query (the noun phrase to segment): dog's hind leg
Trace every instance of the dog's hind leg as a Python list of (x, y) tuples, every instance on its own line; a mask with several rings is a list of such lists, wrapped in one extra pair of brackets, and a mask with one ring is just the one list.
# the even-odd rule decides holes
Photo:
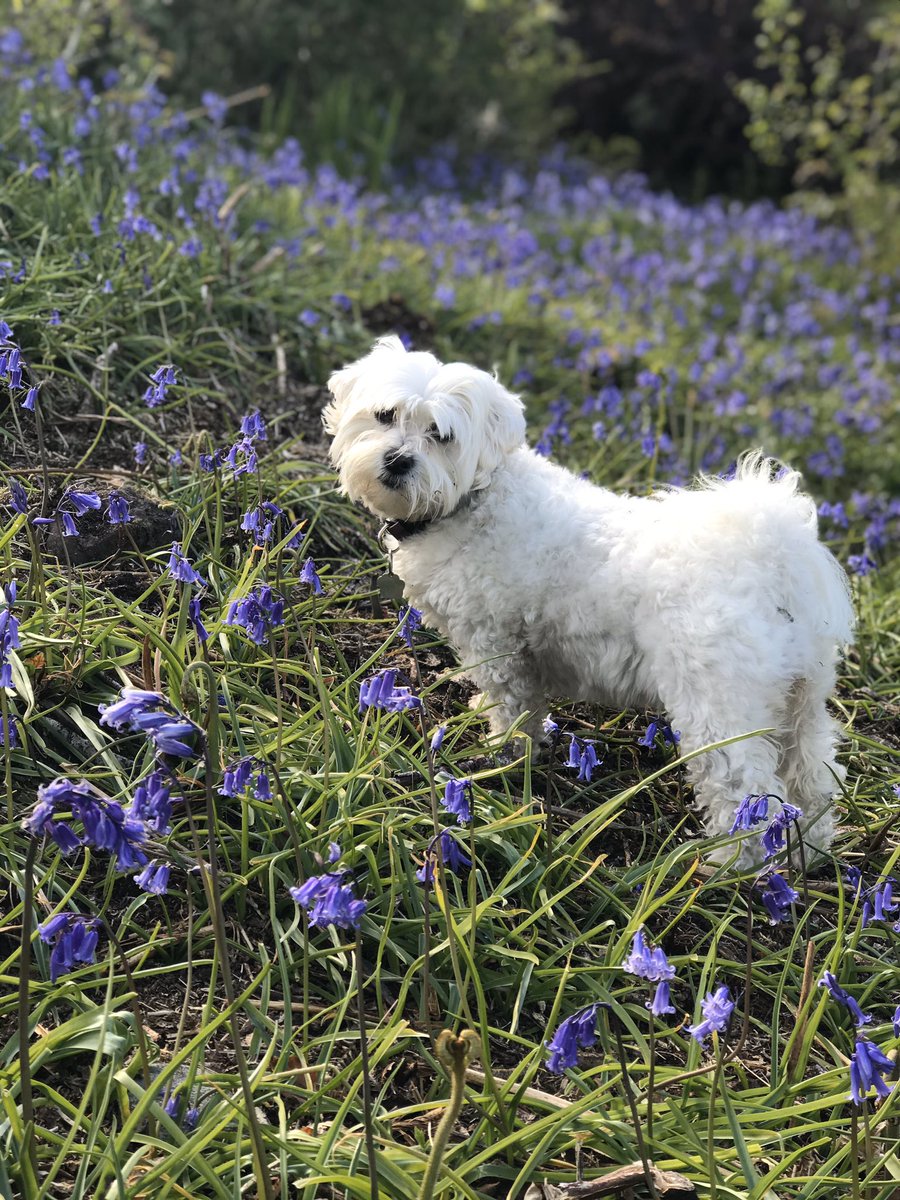
[(815, 676), (795, 681), (788, 694), (788, 704), (779, 734), (782, 755), (779, 769), (787, 790), (785, 798), (803, 811), (801, 825), (805, 844), (817, 851), (827, 851), (833, 839), (835, 826), (832, 796), (845, 776), (845, 769), (836, 762), (835, 750), (839, 734), (839, 724), (827, 713), (826, 702), (834, 687), (834, 670), (823, 667)]

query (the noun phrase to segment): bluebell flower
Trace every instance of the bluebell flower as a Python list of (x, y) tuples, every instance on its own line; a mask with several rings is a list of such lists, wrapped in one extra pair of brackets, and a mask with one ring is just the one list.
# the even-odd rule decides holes
[(728, 987), (720, 984), (713, 993), (709, 993), (701, 1003), (702, 1021), (689, 1027), (687, 1031), (700, 1045), (713, 1030), (720, 1033), (725, 1033), (735, 1005), (731, 1000)]
[(194, 597), (189, 601), (188, 610), (188, 616), (198, 638), (202, 643), (209, 639), (209, 634), (201, 618), (201, 606), (199, 598)]
[(25, 397), (22, 401), (20, 407), (28, 411), (34, 411), (39, 394), (39, 385), (31, 385), (27, 390)]
[(413, 633), (422, 626), (422, 613), (407, 603), (399, 612), (399, 626), (398, 631), (399, 635), (412, 650), (413, 647)]
[(59, 326), (61, 323), (61, 316), (59, 310), (53, 309), (47, 322), (49, 326)]
[(299, 322), (309, 328), (313, 328), (319, 324), (321, 319), (319, 314), (308, 308), (304, 308), (299, 315)]
[(346, 929), (358, 929), (362, 916), (368, 907), (365, 899), (356, 899), (351, 885), (342, 883), (345, 872), (335, 872), (310, 877), (301, 886), (289, 888), (291, 896), (306, 912), (310, 925), (324, 928), (330, 925)]
[(101, 713), (100, 724), (116, 729), (122, 729), (128, 726), (136, 716), (144, 712), (170, 708), (169, 702), (158, 692), (140, 689), (125, 685), (121, 690), (119, 699), (109, 705), (99, 705), (99, 712)]
[(98, 940), (99, 921), (87, 919), (76, 914), (62, 913), (39, 925), (39, 937), (47, 944), (53, 944), (50, 959), (51, 983), (55, 983), (60, 976), (74, 970), (77, 964), (94, 964)]
[[(57, 843), (63, 853), (70, 853), (81, 844), (108, 851), (115, 856), (117, 870), (126, 870), (143, 865), (148, 861), (141, 847), (148, 835), (144, 823), (116, 802), (105, 797), (85, 781), (75, 784), (63, 776), (38, 788), (38, 800), (32, 813), (22, 824), (32, 837), (48, 836)], [(75, 815), (81, 822), (84, 832), (80, 839), (68, 823), (58, 819), (60, 813)]]
[(254, 797), (261, 800), (268, 800), (272, 799), (272, 794), (271, 787), (268, 775), (265, 770), (260, 769), (254, 781)]
[[(463, 870), (471, 867), (471, 861), (459, 846), (455, 839), (446, 831), (442, 831), (439, 837), (441, 857), (446, 868), (456, 875), (461, 875)], [(433, 839), (426, 851), (424, 863), (416, 872), (416, 880), (422, 883), (430, 883), (434, 882), (437, 856), (436, 846), (438, 839)]]
[(472, 818), (471, 802), (472, 782), (449, 779), (446, 783), (442, 803), (445, 811), (457, 818), (458, 824), (468, 824)]
[(14, 511), (22, 515), (26, 515), (28, 511), (28, 501), (26, 489), (20, 481), (11, 476), (9, 480), (10, 496), (10, 504)]
[(571, 738), (568, 760), (566, 765), (578, 770), (578, 780), (591, 783), (593, 770), (601, 763), (593, 742), (587, 740), (579, 741), (573, 734)]
[(848, 569), (854, 574), (859, 577), (864, 577), (877, 570), (877, 564), (866, 552), (859, 554), (849, 555), (847, 561)]
[(243, 793), (249, 782), (255, 766), (255, 760), (251, 757), (245, 757), (234, 762), (225, 768), (223, 781), (218, 790), (220, 795), (228, 797), (237, 797)]
[(81, 517), (85, 515), (90, 511), (98, 511), (101, 507), (101, 500), (99, 495), (95, 493), (82, 492), (70, 489), (64, 496), (63, 503), (68, 502), (74, 507), (76, 516)]
[(769, 914), (769, 923), (773, 925), (789, 919), (792, 905), (799, 899), (799, 893), (777, 872), (771, 871), (757, 880), (757, 885), (763, 888), (761, 898)]
[(552, 1039), (546, 1046), (548, 1053), (546, 1066), (552, 1072), (562, 1074), (565, 1070), (578, 1067), (578, 1049), (591, 1047), (597, 1042), (596, 1025), (599, 1004), (594, 1004), (563, 1020), (558, 1027)]
[(173, 542), (167, 569), (174, 579), (184, 584), (205, 586), (206, 581), (189, 562), (182, 552), (181, 542)]
[(893, 1075), (895, 1063), (875, 1044), (864, 1038), (857, 1038), (854, 1053), (851, 1057), (850, 1064), (851, 1089), (849, 1098), (857, 1105), (864, 1104), (870, 1089), (873, 1085), (878, 1096), (883, 1098), (889, 1096), (892, 1090), (884, 1081), (885, 1077)]
[(7, 718), (0, 716), (0, 736), (2, 736), (2, 745), (7, 749), (16, 749), (20, 744), (20, 738), (17, 725), (14, 717), (10, 714)]
[(258, 460), (254, 442), (248, 438), (243, 438), (234, 444), (225, 456), (224, 461), (233, 472), (235, 479), (245, 473), (256, 473), (258, 469)]
[(211, 454), (200, 453), (198, 461), (201, 469), (209, 474), (219, 468), (225, 460), (225, 451), (221, 449), (217, 449)]
[(680, 741), (680, 732), (672, 730), (671, 725), (662, 718), (654, 718), (650, 722), (644, 735), (637, 740), (637, 744), (647, 747), (652, 747), (655, 743), (657, 735), (661, 734), (664, 742), (676, 746)]
[(895, 1010), (892, 1019), (892, 1027), (893, 1033), (896, 1038), (900, 1038), (900, 1005)]
[(840, 985), (832, 972), (826, 970), (817, 985), (826, 988), (831, 998), (837, 1002), (842, 1004), (848, 1009), (855, 1024), (859, 1027), (872, 1022), (872, 1016), (864, 1013), (855, 998), (851, 995)]
[(560, 732), (558, 723), (549, 716), (543, 720), (542, 729), (545, 735), (555, 742)]
[(771, 858), (785, 847), (785, 831), (802, 817), (802, 810), (782, 800), (781, 812), (774, 818), (770, 822), (763, 834), (761, 840), (767, 858)]
[(252, 413), (245, 414), (242, 418), (240, 425), (240, 432), (246, 438), (258, 441), (263, 441), (267, 440), (267, 432), (265, 420), (262, 417), (259, 409), (255, 409)]
[(397, 669), (389, 668), (362, 682), (360, 687), (359, 712), (368, 707), (394, 712), (421, 707), (421, 699), (413, 694), (407, 686), (395, 686)]
[(130, 522), (133, 519), (130, 513), (127, 499), (119, 493), (110, 493), (107, 503), (107, 520), (109, 524), (122, 524)]
[(147, 864), (142, 872), (134, 876), (134, 881), (141, 890), (153, 894), (161, 895), (166, 894), (169, 882), (170, 868), (167, 864), (157, 864), (154, 859)]
[(645, 1007), (648, 1008), (653, 1016), (660, 1016), (673, 1013), (677, 1010), (671, 1005), (670, 998), (670, 983), (666, 980), (661, 980), (657, 985), (653, 999), (645, 1002)]
[(201, 97), (203, 105), (212, 123), (218, 126), (223, 123), (227, 115), (229, 105), (227, 99), (212, 90), (205, 90)]
[(314, 594), (319, 595), (323, 593), (323, 588), (319, 577), (317, 573), (313, 559), (310, 557), (305, 561), (299, 577), (301, 582), (308, 584), (312, 586)]
[(730, 834), (734, 834), (738, 829), (749, 830), (758, 824), (767, 821), (770, 796), (766, 794), (758, 795), (750, 794), (743, 798), (737, 808), (734, 820), (730, 829)]
[(143, 399), (148, 407), (157, 407), (166, 401), (168, 388), (177, 385), (177, 377), (173, 364), (164, 364), (157, 368), (149, 377), (151, 382), (143, 394)]
[(432, 736), (430, 743), (430, 749), (432, 753), (436, 753), (442, 746), (446, 733), (446, 725), (441, 725)]
[(284, 600), (268, 585), (262, 585), (250, 593), (242, 600), (231, 603), (224, 623), (242, 627), (254, 643), (261, 646), (267, 643), (271, 630), (283, 624)]
[(675, 969), (669, 962), (661, 947), (649, 948), (641, 928), (634, 935), (631, 951), (622, 964), (623, 971), (651, 982), (670, 981), (675, 977)]
[(137, 466), (143, 466), (146, 461), (148, 448), (146, 443), (142, 441), (136, 441), (133, 446), (133, 452), (134, 460)]
[(131, 817), (144, 822), (149, 829), (161, 836), (169, 832), (172, 806), (171, 790), (162, 771), (152, 771), (136, 788), (128, 812)]
[(100, 724), (116, 729), (127, 727), (148, 737), (157, 752), (183, 758), (198, 758), (203, 744), (203, 734), (199, 726), (177, 710), (160, 694), (126, 686), (121, 690), (120, 699), (112, 704), (100, 706)]

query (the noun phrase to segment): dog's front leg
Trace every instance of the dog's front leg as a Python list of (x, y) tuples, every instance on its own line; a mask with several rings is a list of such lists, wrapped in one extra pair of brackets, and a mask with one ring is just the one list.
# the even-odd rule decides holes
[[(467, 674), (482, 690), (482, 694), (472, 700), (473, 707), (485, 707), (492, 735), (500, 737), (525, 713), (530, 714), (520, 727), (523, 733), (531, 737), (536, 751), (541, 739), (543, 721), (546, 714), (546, 702), (544, 692), (536, 673), (534, 663), (529, 653), (523, 650), (512, 650), (500, 655), (495, 652), (491, 658), (467, 668)], [(471, 652), (460, 657), (471, 663), (475, 655)]]

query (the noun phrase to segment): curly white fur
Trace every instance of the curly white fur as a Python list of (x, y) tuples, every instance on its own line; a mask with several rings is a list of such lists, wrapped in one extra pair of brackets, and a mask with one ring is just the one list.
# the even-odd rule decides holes
[[(818, 539), (815, 505), (798, 491), (799, 473), (780, 471), (758, 453), (743, 457), (733, 480), (703, 479), (694, 490), (664, 489), (644, 498), (626, 497), (592, 485), (538, 455), (524, 444), (525, 426), (521, 402), (488, 373), (461, 363), (443, 364), (429, 353), (407, 353), (398, 338), (384, 338), (366, 357), (331, 376), (333, 400), (323, 415), (344, 492), (382, 518), (428, 524), (394, 545), (393, 564), (409, 600), (451, 643), (491, 705), (491, 728), (499, 734), (525, 712), (524, 729), (538, 741), (548, 696), (666, 710), (685, 752), (766, 727), (775, 731), (696, 756), (687, 766), (709, 835), (727, 834), (742, 796), (773, 792), (804, 810), (808, 845), (825, 850), (833, 837), (832, 791), (844, 774), (834, 757), (837, 730), (824, 705), (834, 686), (838, 650), (852, 635), (853, 615), (846, 575)], [(408, 462), (408, 475), (393, 479), (384, 465), (399, 454)], [(753, 857), (756, 837), (745, 844), (744, 859)]]

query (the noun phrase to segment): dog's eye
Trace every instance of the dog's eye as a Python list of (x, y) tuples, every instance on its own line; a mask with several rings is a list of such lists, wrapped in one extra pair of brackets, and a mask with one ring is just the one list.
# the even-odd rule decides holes
[(446, 445), (450, 444), (454, 441), (452, 431), (444, 435), (440, 435), (436, 425), (432, 424), (427, 431), (429, 435), (435, 438), (441, 444)]
[(395, 410), (384, 410), (374, 414), (377, 420), (383, 425), (389, 426), (393, 424), (395, 419)]

